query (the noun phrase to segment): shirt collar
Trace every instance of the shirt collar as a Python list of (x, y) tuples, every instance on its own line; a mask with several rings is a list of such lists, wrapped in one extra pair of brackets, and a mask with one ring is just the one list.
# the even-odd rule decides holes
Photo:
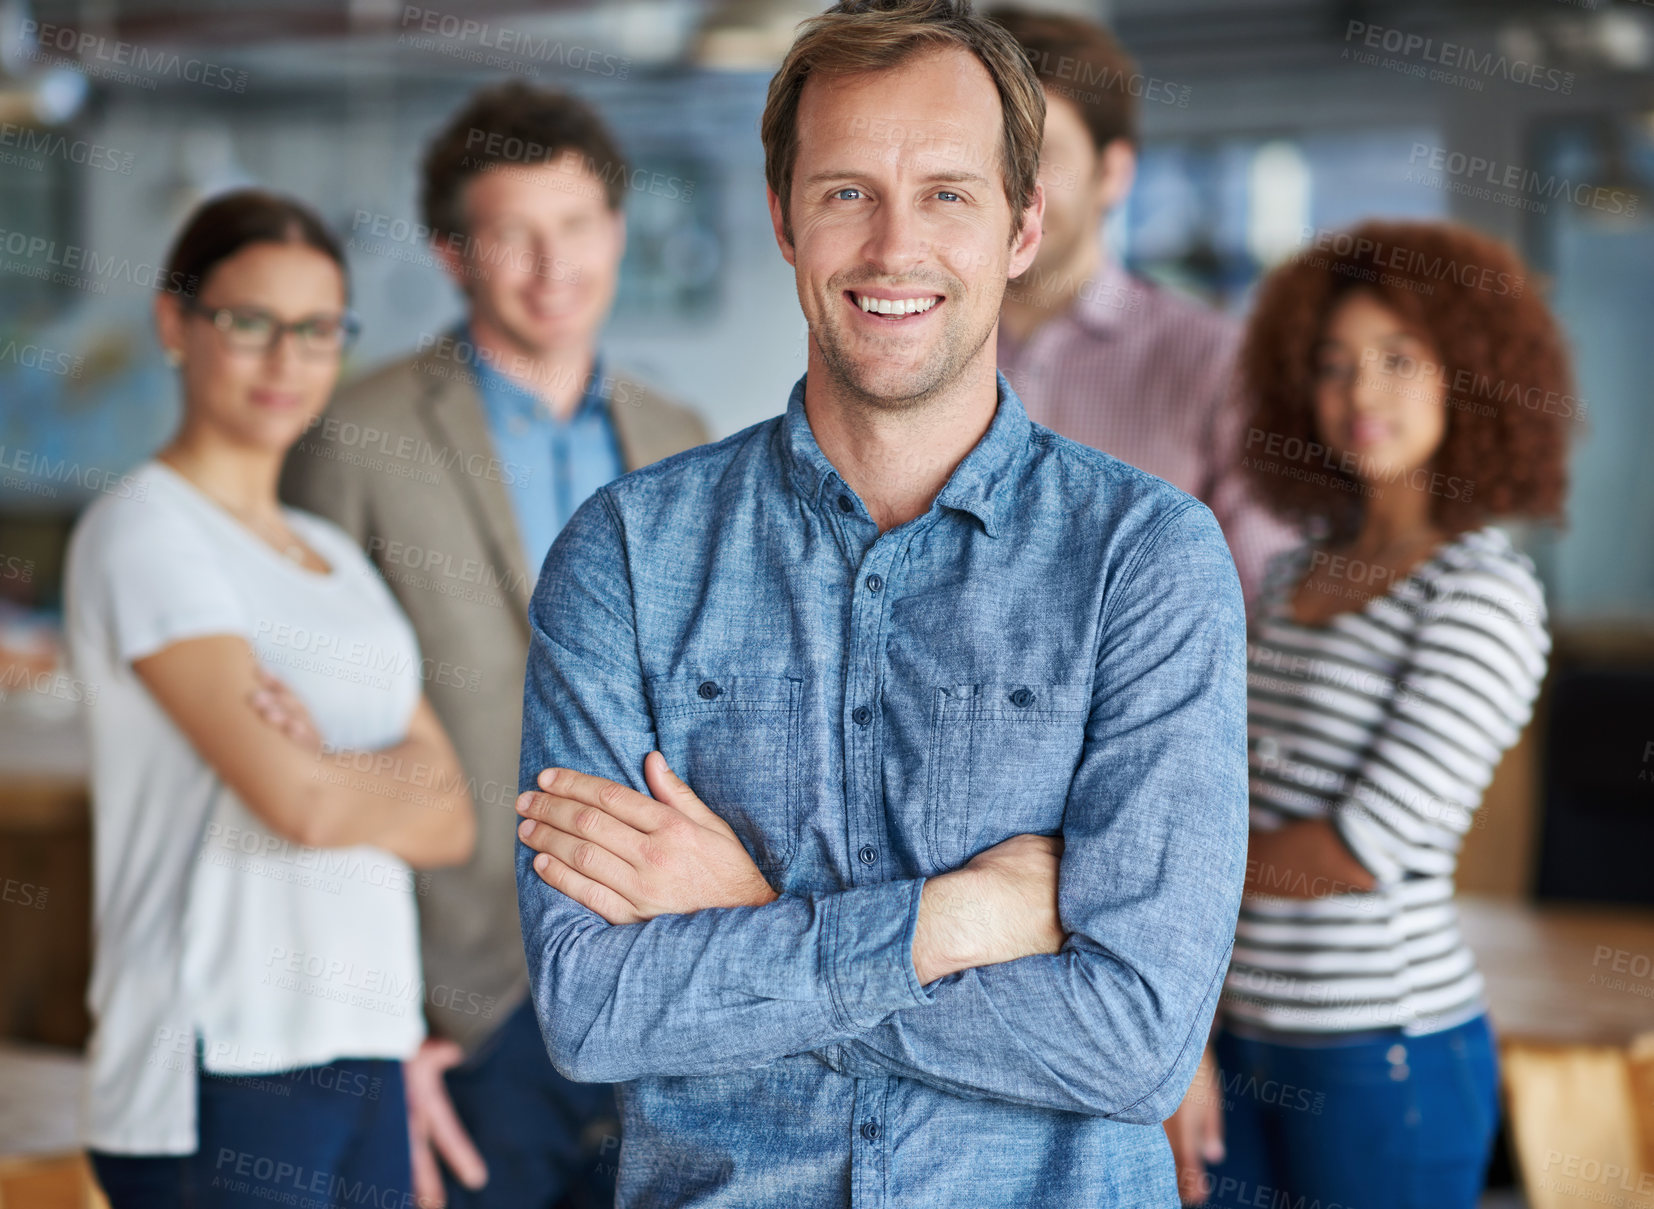
[[(474, 355), (470, 366), (477, 391), (487, 409), (506, 416), (522, 416), (535, 421), (546, 421), (554, 419), (537, 393)], [(595, 355), (588, 384), (566, 423), (572, 423), (588, 416), (604, 414), (608, 406), (608, 384), (601, 352)], [(478, 348), (468, 324), (463, 324), (455, 331), (455, 338), (473, 350)]]
[[(956, 468), (936, 498), (939, 505), (975, 516), (989, 537), (998, 537), (1000, 501), (1009, 489), (1028, 441), (1032, 426), (1021, 401), (1002, 374), (996, 372), (997, 402), (995, 414), (988, 430)], [(829, 486), (843, 480), (817, 444), (804, 410), (805, 375), (798, 380), (791, 393), (782, 426), (794, 488), (813, 506), (820, 506)]]

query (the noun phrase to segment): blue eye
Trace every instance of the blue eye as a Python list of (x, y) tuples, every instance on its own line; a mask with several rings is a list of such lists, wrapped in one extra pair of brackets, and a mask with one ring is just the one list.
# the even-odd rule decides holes
[(938, 191), (938, 198), (961, 200), (959, 194), (949, 191)]
[(835, 192), (834, 198), (842, 198), (846, 194), (860, 194), (861, 191), (855, 187), (845, 187)]

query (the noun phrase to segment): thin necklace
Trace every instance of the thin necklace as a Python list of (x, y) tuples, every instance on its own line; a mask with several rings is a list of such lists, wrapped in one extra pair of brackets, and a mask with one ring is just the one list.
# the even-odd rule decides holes
[(305, 563), (305, 549), (285, 526), (279, 536), (273, 534), (268, 524), (218, 496), (208, 489), (195, 477), (186, 472), (186, 466), (179, 465), (175, 457), (162, 459), (180, 473), (197, 489), (267, 544), (289, 559), (302, 565)]

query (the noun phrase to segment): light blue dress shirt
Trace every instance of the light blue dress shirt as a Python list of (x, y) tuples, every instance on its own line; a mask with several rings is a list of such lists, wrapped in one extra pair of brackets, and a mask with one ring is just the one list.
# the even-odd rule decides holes
[[(542, 883), (519, 842), (517, 876), (532, 997), (554, 1066), (571, 1080), (617, 1082), (623, 1121), (617, 1204), (624, 1207), (1174, 1207), (1175, 1171), (1160, 1123), (1181, 1101), (1201, 1053), (1229, 957), (1242, 888), (1247, 836), (1245, 621), (1235, 568), (1209, 509), (1165, 482), (1032, 423), (1002, 375), (995, 419), (923, 515), (882, 533), (813, 439), (797, 383), (785, 414), (625, 476), (592, 496), (558, 537), (533, 596), (520, 778), (525, 790), (544, 766), (565, 766), (645, 789), (642, 760), (654, 747), (736, 832), (782, 897), (765, 907), (712, 909), (617, 927)], [(1058, 905), (1067, 939), (1061, 951), (918, 982), (910, 954), (924, 880), (1027, 831), (1064, 837)]]
[[(511, 472), (503, 476), (511, 501), (530, 580), (534, 580), (553, 541), (581, 504), (600, 487), (618, 477), (625, 469), (611, 420), (602, 360), (595, 360), (588, 385), (567, 421), (555, 417), (537, 394), (480, 360), (473, 365), (473, 376), (496, 453)], [(467, 328), (458, 337), (476, 347)]]

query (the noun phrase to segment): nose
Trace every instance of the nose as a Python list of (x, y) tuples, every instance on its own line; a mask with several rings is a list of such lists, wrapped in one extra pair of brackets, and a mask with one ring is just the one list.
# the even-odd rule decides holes
[(1351, 376), (1349, 387), (1349, 400), (1352, 407), (1359, 412), (1371, 411), (1385, 403), (1395, 384), (1392, 376), (1384, 370), (1381, 354), (1377, 356), (1362, 357)]
[(863, 247), (863, 255), (868, 264), (887, 276), (900, 277), (925, 262), (929, 252), (929, 244), (917, 215), (907, 206), (893, 201), (878, 205), (870, 218), (868, 235)]

